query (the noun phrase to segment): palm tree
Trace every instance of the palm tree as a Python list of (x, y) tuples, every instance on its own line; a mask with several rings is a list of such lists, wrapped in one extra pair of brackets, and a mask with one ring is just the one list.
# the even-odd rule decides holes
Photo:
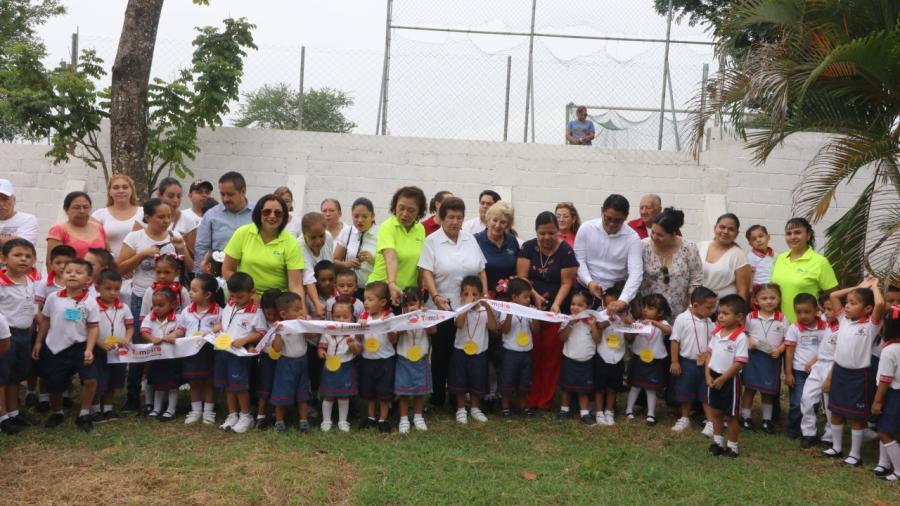
[[(696, 98), (697, 112), (691, 119), (693, 147), (698, 155), (706, 122), (719, 111), (728, 119), (734, 132), (744, 140), (756, 163), (762, 163), (785, 138), (797, 132), (816, 132), (828, 134), (824, 144), (806, 166), (794, 191), (794, 212), (817, 222), (828, 213), (837, 191), (852, 178), (865, 178), (870, 182), (851, 207), (827, 229), (824, 250), (844, 284), (853, 282), (868, 272), (897, 282), (900, 274), (900, 120), (900, 0), (742, 0), (727, 9), (726, 20), (717, 33), (717, 51), (730, 56), (711, 84), (705, 104)], [(769, 36), (746, 47), (746, 33), (761, 26)]]

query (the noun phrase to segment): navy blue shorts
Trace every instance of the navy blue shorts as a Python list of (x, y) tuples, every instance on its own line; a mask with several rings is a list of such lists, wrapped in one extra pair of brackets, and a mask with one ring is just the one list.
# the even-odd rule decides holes
[(608, 363), (598, 354), (594, 356), (593, 362), (594, 386), (595, 391), (605, 391), (609, 389), (620, 391), (623, 389), (623, 381), (625, 366), (624, 359), (612, 364)]
[(215, 353), (214, 376), (214, 386), (217, 388), (226, 388), (230, 392), (234, 393), (249, 392), (249, 378), (252, 358), (248, 357), (239, 357), (226, 351), (216, 350)]
[(594, 390), (594, 372), (593, 359), (583, 361), (577, 361), (563, 355), (563, 358), (559, 382), (561, 391), (581, 394), (586, 393), (592, 393)]
[(45, 345), (41, 349), (41, 359), (48, 393), (62, 393), (67, 391), (73, 376), (77, 373), (82, 381), (97, 380), (97, 373), (94, 361), (89, 365), (84, 364), (85, 343), (76, 343), (54, 355)]
[(127, 364), (108, 364), (108, 352), (100, 348), (95, 348), (94, 361), (97, 371), (98, 382), (97, 391), (97, 396), (102, 396), (111, 390), (123, 388), (127, 374)]
[(13, 355), (12, 348), (12, 343), (10, 340), (8, 349), (0, 355), (0, 386), (5, 386), (11, 382), (9, 380), (10, 368)]
[(32, 367), (32, 361), (31, 356), (33, 345), (33, 333), (31, 329), (10, 328), (11, 336), (10, 349), (8, 353), (9, 366), (9, 370), (6, 382), (0, 382), (0, 384), (4, 384), (15, 385), (28, 378), (31, 373)]
[(153, 360), (148, 363), (147, 372), (147, 383), (158, 390), (166, 390), (178, 388), (180, 381), (180, 359), (167, 359), (163, 360)]
[(342, 363), (340, 368), (334, 372), (328, 371), (323, 364), (321, 371), (319, 393), (320, 398), (329, 397), (350, 397), (358, 395), (357, 372), (357, 360), (354, 359), (347, 362)]
[(854, 369), (847, 369), (835, 363), (832, 370), (831, 388), (829, 394), (829, 408), (833, 414), (837, 414), (851, 420), (868, 420), (871, 414), (871, 406), (876, 387), (873, 374), (870, 368)]
[(204, 380), (211, 377), (214, 363), (214, 350), (212, 344), (207, 343), (194, 355), (182, 359), (182, 375), (186, 381)]
[(487, 351), (474, 355), (468, 355), (462, 350), (454, 347), (450, 359), (447, 381), (447, 391), (451, 394), (458, 395), (469, 394), (478, 398), (484, 397), (488, 392), (488, 355)]
[(705, 366), (698, 366), (696, 360), (692, 360), (679, 355), (679, 362), (682, 372), (679, 376), (672, 375), (672, 382), (675, 398), (678, 403), (684, 403), (688, 402), (699, 401), (704, 404), (708, 403), (706, 379), (705, 378)]
[[(710, 407), (721, 412), (728, 417), (734, 417), (738, 415), (740, 409), (741, 387), (741, 381), (739, 373), (733, 377), (719, 389), (707, 387), (707, 395)], [(714, 380), (721, 376), (721, 374), (711, 371), (711, 375)]]
[(526, 395), (530, 392), (531, 388), (533, 372), (533, 359), (531, 351), (516, 351), (503, 348), (501, 362), (499, 391), (505, 395), (519, 394), (520, 395)]
[(631, 368), (629, 382), (630, 386), (651, 390), (660, 390), (664, 388), (666, 379), (666, 367), (667, 359), (654, 359), (650, 363), (646, 363), (635, 355), (631, 361)]
[[(264, 353), (259, 356), (259, 361), (256, 370), (255, 392), (259, 400), (268, 401), (272, 394), (275, 378), (277, 365), (280, 360), (274, 360), (269, 357), (267, 353)], [(305, 373), (308, 379), (308, 369), (306, 361), (304, 367)]]
[(395, 373), (395, 386), (394, 391), (397, 396), (422, 396), (432, 394), (432, 379), (430, 363), (427, 356), (423, 357), (415, 363), (404, 357), (398, 355), (396, 360)]
[(750, 350), (748, 362), (741, 372), (743, 384), (745, 388), (769, 395), (779, 395), (781, 387), (782, 358), (774, 359), (766, 353), (756, 350)]
[(881, 415), (876, 424), (876, 429), (881, 432), (893, 435), (900, 433), (900, 390), (896, 389), (889, 389), (885, 397)]
[(375, 398), (385, 401), (392, 400), (394, 396), (394, 381), (396, 356), (382, 359), (370, 359), (362, 358), (359, 367), (360, 382), (359, 391), (359, 396), (364, 399), (370, 400)]
[[(306, 355), (299, 357), (288, 357), (282, 356), (276, 361), (271, 360), (268, 356), (264, 356), (274, 365), (274, 382), (271, 395), (271, 404), (278, 406), (288, 406), (296, 403), (308, 401), (310, 397), (309, 369)], [(259, 364), (262, 366), (262, 359)]]

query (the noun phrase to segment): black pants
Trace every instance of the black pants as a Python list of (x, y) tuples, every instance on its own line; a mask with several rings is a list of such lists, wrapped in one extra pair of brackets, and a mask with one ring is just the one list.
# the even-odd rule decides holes
[(447, 399), (446, 388), (446, 384), (456, 331), (454, 319), (450, 319), (437, 325), (437, 333), (432, 337), (431, 346), (431, 364), (432, 370), (433, 392), (430, 398), (431, 405), (442, 406)]

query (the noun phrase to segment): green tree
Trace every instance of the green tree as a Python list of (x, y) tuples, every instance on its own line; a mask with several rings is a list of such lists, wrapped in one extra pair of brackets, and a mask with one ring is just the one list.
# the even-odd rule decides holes
[[(746, 0), (653, 0), (655, 9), (660, 15), (667, 15), (670, 2), (672, 6), (675, 21), (680, 23), (685, 20), (691, 27), (700, 24), (709, 26), (714, 34), (720, 34), (729, 12)], [(729, 47), (720, 47), (720, 49), (730, 54), (742, 55), (752, 44), (771, 40), (772, 36), (769, 25), (752, 23), (747, 25), (738, 32), (734, 32), (730, 38)]]
[(752, 45), (744, 58), (730, 58), (712, 81), (720, 83), (702, 110), (692, 118), (692, 138), (695, 150), (700, 148), (706, 121), (720, 110), (730, 119), (734, 131), (745, 140), (757, 163), (763, 163), (789, 135), (801, 132), (817, 132), (830, 134), (806, 167), (794, 192), (794, 212), (816, 222), (831, 211), (835, 195), (850, 179), (866, 178), (868, 184), (852, 206), (828, 228), (824, 251), (845, 283), (852, 283), (867, 272), (898, 280), (900, 243), (900, 41), (900, 3), (895, 0), (746, 0), (727, 9), (717, 44), (726, 51), (749, 26), (763, 26), (773, 34), (773, 41)]
[[(240, 105), (236, 126), (292, 130), (300, 130), (299, 115), (301, 98), (299, 92), (282, 83), (274, 86), (266, 85), (244, 95), (244, 103)], [(347, 120), (341, 110), (354, 104), (353, 98), (343, 91), (327, 88), (311, 89), (303, 95), (303, 130), (325, 132), (350, 133), (358, 124)]]

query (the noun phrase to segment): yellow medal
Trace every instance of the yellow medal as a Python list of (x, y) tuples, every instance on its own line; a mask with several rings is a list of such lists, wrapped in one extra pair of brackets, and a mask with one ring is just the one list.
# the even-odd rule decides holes
[(525, 347), (529, 345), (530, 341), (530, 337), (526, 332), (522, 331), (517, 334), (516, 339), (516, 344), (521, 347)]
[(607, 344), (609, 348), (614, 349), (619, 348), (620, 344), (620, 336), (616, 334), (611, 334), (607, 336)]
[(329, 355), (325, 361), (325, 365), (326, 369), (330, 372), (336, 372), (340, 369), (342, 364), (340, 358), (335, 355)]
[(380, 341), (375, 336), (371, 336), (365, 339), (364, 347), (367, 352), (371, 353), (375, 353), (379, 350), (380, 346)]
[(192, 337), (199, 337), (203, 335), (199, 330), (197, 331), (195, 331), (192, 335)]
[(275, 350), (274, 347), (271, 346), (267, 349), (267, 353), (270, 359), (278, 361), (277, 360), (281, 357), (281, 353)]
[(413, 345), (408, 348), (407, 353), (407, 359), (413, 362), (418, 362), (422, 358), (423, 354), (421, 347), (417, 345)]
[(231, 346), (232, 340), (231, 336), (226, 334), (222, 334), (217, 336), (214, 344), (214, 348), (220, 350), (228, 350)]
[(478, 344), (474, 341), (471, 340), (464, 343), (463, 349), (464, 353), (471, 356), (477, 354), (478, 350)]
[(654, 355), (653, 351), (649, 348), (644, 348), (640, 353), (640, 360), (646, 363), (650, 363), (654, 360)]
[(107, 345), (115, 345), (119, 344), (119, 339), (115, 336), (109, 336), (105, 339), (104, 344)]

